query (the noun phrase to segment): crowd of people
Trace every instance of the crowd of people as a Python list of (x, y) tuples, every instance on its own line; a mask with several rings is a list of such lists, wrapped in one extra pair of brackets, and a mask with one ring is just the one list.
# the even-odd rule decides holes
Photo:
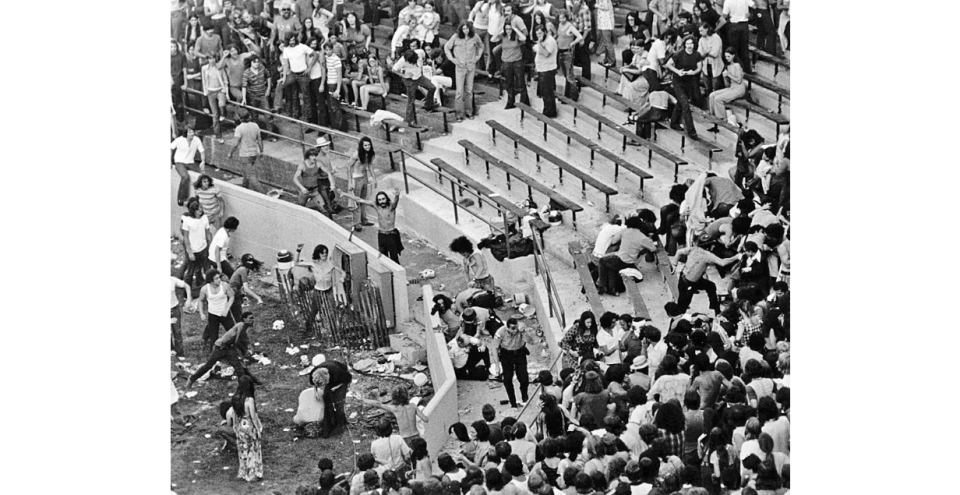
[[(416, 422), (429, 420), (399, 387), (388, 405), (364, 399), (396, 416), (399, 432), (387, 420), (379, 423), (370, 452), (359, 456), (350, 479), (338, 479), (331, 460), (321, 458), (319, 486), (304, 486), (297, 492), (342, 495), (483, 495), (487, 493), (594, 495), (789, 493), (790, 258), (789, 125), (774, 142), (767, 142), (755, 131), (742, 131), (737, 141), (737, 163), (726, 177), (709, 172), (672, 188), (660, 214), (644, 209), (617, 216), (601, 228), (592, 253), (599, 293), (617, 295), (625, 291), (620, 271), (654, 260), (659, 241), (675, 262), (679, 296), (664, 307), (670, 321), (657, 326), (645, 315), (585, 312), (566, 329), (560, 344), (564, 357), (559, 375), (545, 369), (531, 379), (526, 358), (535, 337), (521, 320), (500, 320), (493, 309), (475, 298), (496, 288), (483, 256), (466, 237), (455, 238), (449, 248), (461, 256), (468, 289), (454, 299), (439, 293), (432, 302), (445, 325), (448, 349), (458, 380), (500, 380), (517, 415), (535, 398), (535, 418), (527, 422), (509, 416), (498, 422), (492, 405), (483, 406), (483, 420), (450, 426), (451, 443), (433, 460)], [(262, 262), (245, 253), (234, 268), (229, 239), (241, 226), (229, 212), (213, 179), (205, 173), (206, 149), (193, 128), (180, 112), (184, 83), (202, 93), (210, 127), (221, 144), (229, 100), (252, 108), (235, 111), (237, 143), (228, 152), (241, 158), (244, 186), (263, 193), (256, 166), (266, 140), (279, 133), (270, 113), (280, 113), (324, 127), (341, 128), (344, 105), (368, 110), (373, 97), (392, 92), (407, 95), (406, 123), (417, 125), (417, 99), (430, 112), (451, 92), (458, 121), (475, 117), (473, 90), (475, 77), (503, 78), (508, 109), (531, 100), (527, 87), (534, 78), (545, 116), (557, 116), (557, 74), (562, 75), (564, 97), (579, 100), (578, 74), (589, 79), (593, 62), (620, 70), (618, 93), (642, 108), (630, 117), (641, 137), (649, 137), (652, 123), (669, 118), (671, 127), (696, 137), (691, 104), (738, 125), (726, 104), (745, 95), (744, 75), (753, 71), (748, 45), (749, 24), (756, 24), (759, 49), (778, 55), (789, 56), (789, 0), (639, 1), (619, 31), (612, 0), (409, 0), (397, 3), (323, 0), (171, 0), (171, 71), (174, 108), (182, 125), (171, 145), (172, 161), (181, 178), (176, 201), (186, 209), (181, 222), (185, 259), (181, 271), (171, 278), (171, 349), (185, 357), (180, 326), (184, 311), (197, 311), (205, 327), (202, 338), (203, 363), (186, 382), (188, 388), (222, 361), (238, 376), (237, 393), (220, 407), (223, 421), (218, 437), (239, 452), (238, 477), (250, 482), (264, 477), (260, 441), (263, 430), (253, 395), (261, 381), (250, 373), (249, 333), (255, 332), (256, 313), (245, 308), (245, 300), (263, 301), (247, 284)], [(364, 136), (346, 167), (346, 189), (337, 188), (327, 135), (319, 137), (293, 175), (299, 203), (332, 216), (346, 197), (354, 231), (377, 225), (379, 250), (398, 264), (403, 247), (395, 223), (400, 191), (379, 191), (373, 142)], [(294, 423), (312, 436), (327, 436), (342, 424), (350, 373), (345, 363), (316, 362), (306, 372), (311, 386), (301, 393)], [(298, 246), (296, 263), (310, 271), (313, 291), (343, 293), (344, 272), (330, 261), (330, 248), (318, 243), (307, 262)], [(386, 10), (397, 26), (384, 54), (376, 54), (373, 28)], [(706, 292), (710, 313), (690, 310), (697, 292)], [(192, 182), (186, 168), (200, 155), (200, 176)], [(456, 27), (450, 39), (440, 39), (441, 23)], [(626, 50), (616, 51), (620, 37), (626, 38)], [(372, 207), (378, 223), (366, 217)]]

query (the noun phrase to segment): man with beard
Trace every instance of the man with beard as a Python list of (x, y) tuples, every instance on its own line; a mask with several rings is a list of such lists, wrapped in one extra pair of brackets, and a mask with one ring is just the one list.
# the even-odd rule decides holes
[(392, 260), (399, 264), (399, 256), (403, 248), (399, 231), (395, 228), (396, 214), (400, 192), (398, 188), (393, 188), (392, 197), (385, 191), (377, 192), (374, 202), (360, 198), (349, 192), (343, 192), (343, 196), (350, 198), (360, 203), (371, 206), (376, 210), (378, 219), (378, 247), (380, 252), (386, 255)]

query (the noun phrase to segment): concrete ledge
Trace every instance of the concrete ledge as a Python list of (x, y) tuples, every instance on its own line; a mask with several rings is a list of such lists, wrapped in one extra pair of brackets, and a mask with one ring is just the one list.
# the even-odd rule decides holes
[[(427, 324), (427, 356), (432, 382), (436, 393), (425, 408), (424, 413), (430, 420), (425, 424), (424, 438), (427, 442), (428, 448), (431, 458), (436, 459), (441, 449), (447, 440), (449, 427), (459, 421), (457, 379), (446, 346), (444, 334), (434, 332), (435, 327), (431, 328)], [(431, 285), (424, 285), (423, 290), (424, 298), (422, 306), (423, 320), (439, 325), (439, 318), (431, 314), (433, 292)]]
[[(241, 219), (240, 226), (232, 239), (231, 252), (237, 257), (244, 253), (250, 253), (265, 262), (268, 269), (274, 269), (277, 251), (284, 249), (295, 250), (297, 244), (303, 242), (311, 249), (313, 245), (323, 243), (332, 249), (335, 245), (353, 244), (367, 253), (368, 274), (388, 272), (392, 274), (392, 290), (382, 290), (382, 298), (393, 296), (395, 302), (393, 314), (385, 314), (388, 327), (395, 327), (410, 316), (405, 269), (388, 258), (380, 256), (379, 251), (356, 237), (351, 237), (349, 232), (318, 212), (248, 190), (240, 186), (221, 181), (215, 181), (222, 193), (227, 214)], [(176, 205), (177, 188), (180, 178), (176, 171), (171, 170), (171, 234), (179, 237), (180, 219), (185, 208)], [(373, 283), (383, 289), (384, 277), (372, 277)], [(191, 181), (196, 180), (197, 174), (190, 171)], [(270, 226), (266, 229), (257, 227)]]

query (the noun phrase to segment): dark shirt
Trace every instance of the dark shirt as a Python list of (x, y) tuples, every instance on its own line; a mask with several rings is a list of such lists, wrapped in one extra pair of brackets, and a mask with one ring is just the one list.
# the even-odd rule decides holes
[(184, 78), (183, 70), (186, 63), (185, 55), (182, 52), (178, 51), (178, 53), (171, 56), (171, 75), (175, 85), (182, 86)]
[(325, 402), (331, 399), (332, 388), (342, 384), (346, 387), (352, 380), (352, 376), (345, 364), (334, 361), (326, 361), (318, 366), (318, 368), (325, 368), (329, 371), (330, 379), (324, 389), (323, 397)]
[(576, 404), (581, 417), (592, 415), (595, 421), (594, 425), (603, 425), (605, 417), (607, 413), (607, 405), (610, 401), (610, 397), (608, 392), (605, 390), (597, 394), (583, 392), (574, 397), (574, 403)]
[[(702, 56), (695, 50), (692, 54), (688, 54), (685, 50), (681, 50), (673, 55), (672, 59), (676, 68), (680, 70), (696, 70), (698, 63), (702, 60)], [(693, 75), (679, 76), (675, 75), (673, 76), (683, 82), (695, 81), (700, 75)]]
[(702, 12), (700, 16), (701, 21), (715, 28), (720, 18), (720, 14), (715, 10), (711, 8)]

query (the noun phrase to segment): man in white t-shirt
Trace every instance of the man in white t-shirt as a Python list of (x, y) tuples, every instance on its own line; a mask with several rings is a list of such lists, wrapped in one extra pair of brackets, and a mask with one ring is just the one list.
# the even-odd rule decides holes
[[(309, 72), (316, 60), (313, 55), (314, 50), (304, 44), (299, 42), (296, 35), (291, 33), (285, 41), (286, 45), (283, 49), (281, 57), (281, 62), (283, 69), (283, 75), (279, 83), (282, 87), (287, 112), (291, 117), (306, 120), (312, 120), (313, 112), (310, 107), (309, 88)], [(301, 95), (305, 101), (306, 108), (301, 107), (300, 100)]]
[[(171, 345), (171, 349), (175, 351), (178, 356), (183, 357), (185, 356), (183, 348), (181, 329), (182, 312), (179, 299), (176, 292), (178, 288), (184, 290), (186, 297), (186, 305), (189, 306), (193, 303), (191, 288), (181, 280), (171, 275), (170, 285), (171, 297), (170, 306), (171, 328), (172, 332)], [(171, 262), (173, 262), (178, 258), (173, 253), (171, 257)]]
[(608, 223), (603, 225), (598, 233), (593, 252), (593, 255), (597, 258), (601, 258), (610, 252), (612, 246), (619, 245), (621, 238), (626, 226), (622, 225), (623, 222), (619, 215), (615, 215)]
[(210, 261), (218, 272), (230, 278), (233, 274), (234, 270), (228, 259), (228, 251), (230, 243), (230, 235), (235, 232), (239, 225), (239, 220), (231, 216), (226, 219), (221, 227), (213, 237), (210, 244), (209, 257)]
[(192, 128), (188, 127), (181, 130), (178, 137), (174, 139), (170, 146), (173, 151), (173, 163), (175, 168), (181, 179), (179, 183), (177, 201), (179, 206), (183, 206), (189, 197), (190, 187), (190, 178), (188, 172), (187, 166), (193, 163), (197, 152), (200, 153), (201, 160), (199, 166), (202, 174), (205, 168), (205, 151), (201, 139), (196, 136), (195, 132)]
[(623, 336), (623, 330), (617, 325), (618, 317), (615, 313), (607, 312), (600, 317), (599, 328), (596, 339), (600, 349), (605, 355), (603, 361), (606, 365), (617, 364), (622, 362), (620, 343)]
[(188, 212), (181, 217), (181, 233), (187, 258), (184, 264), (181, 279), (189, 285), (192, 281), (194, 287), (199, 287), (205, 284), (204, 275), (208, 267), (208, 246), (210, 239), (210, 226), (208, 218), (204, 214), (197, 198), (191, 198), (187, 204)]

